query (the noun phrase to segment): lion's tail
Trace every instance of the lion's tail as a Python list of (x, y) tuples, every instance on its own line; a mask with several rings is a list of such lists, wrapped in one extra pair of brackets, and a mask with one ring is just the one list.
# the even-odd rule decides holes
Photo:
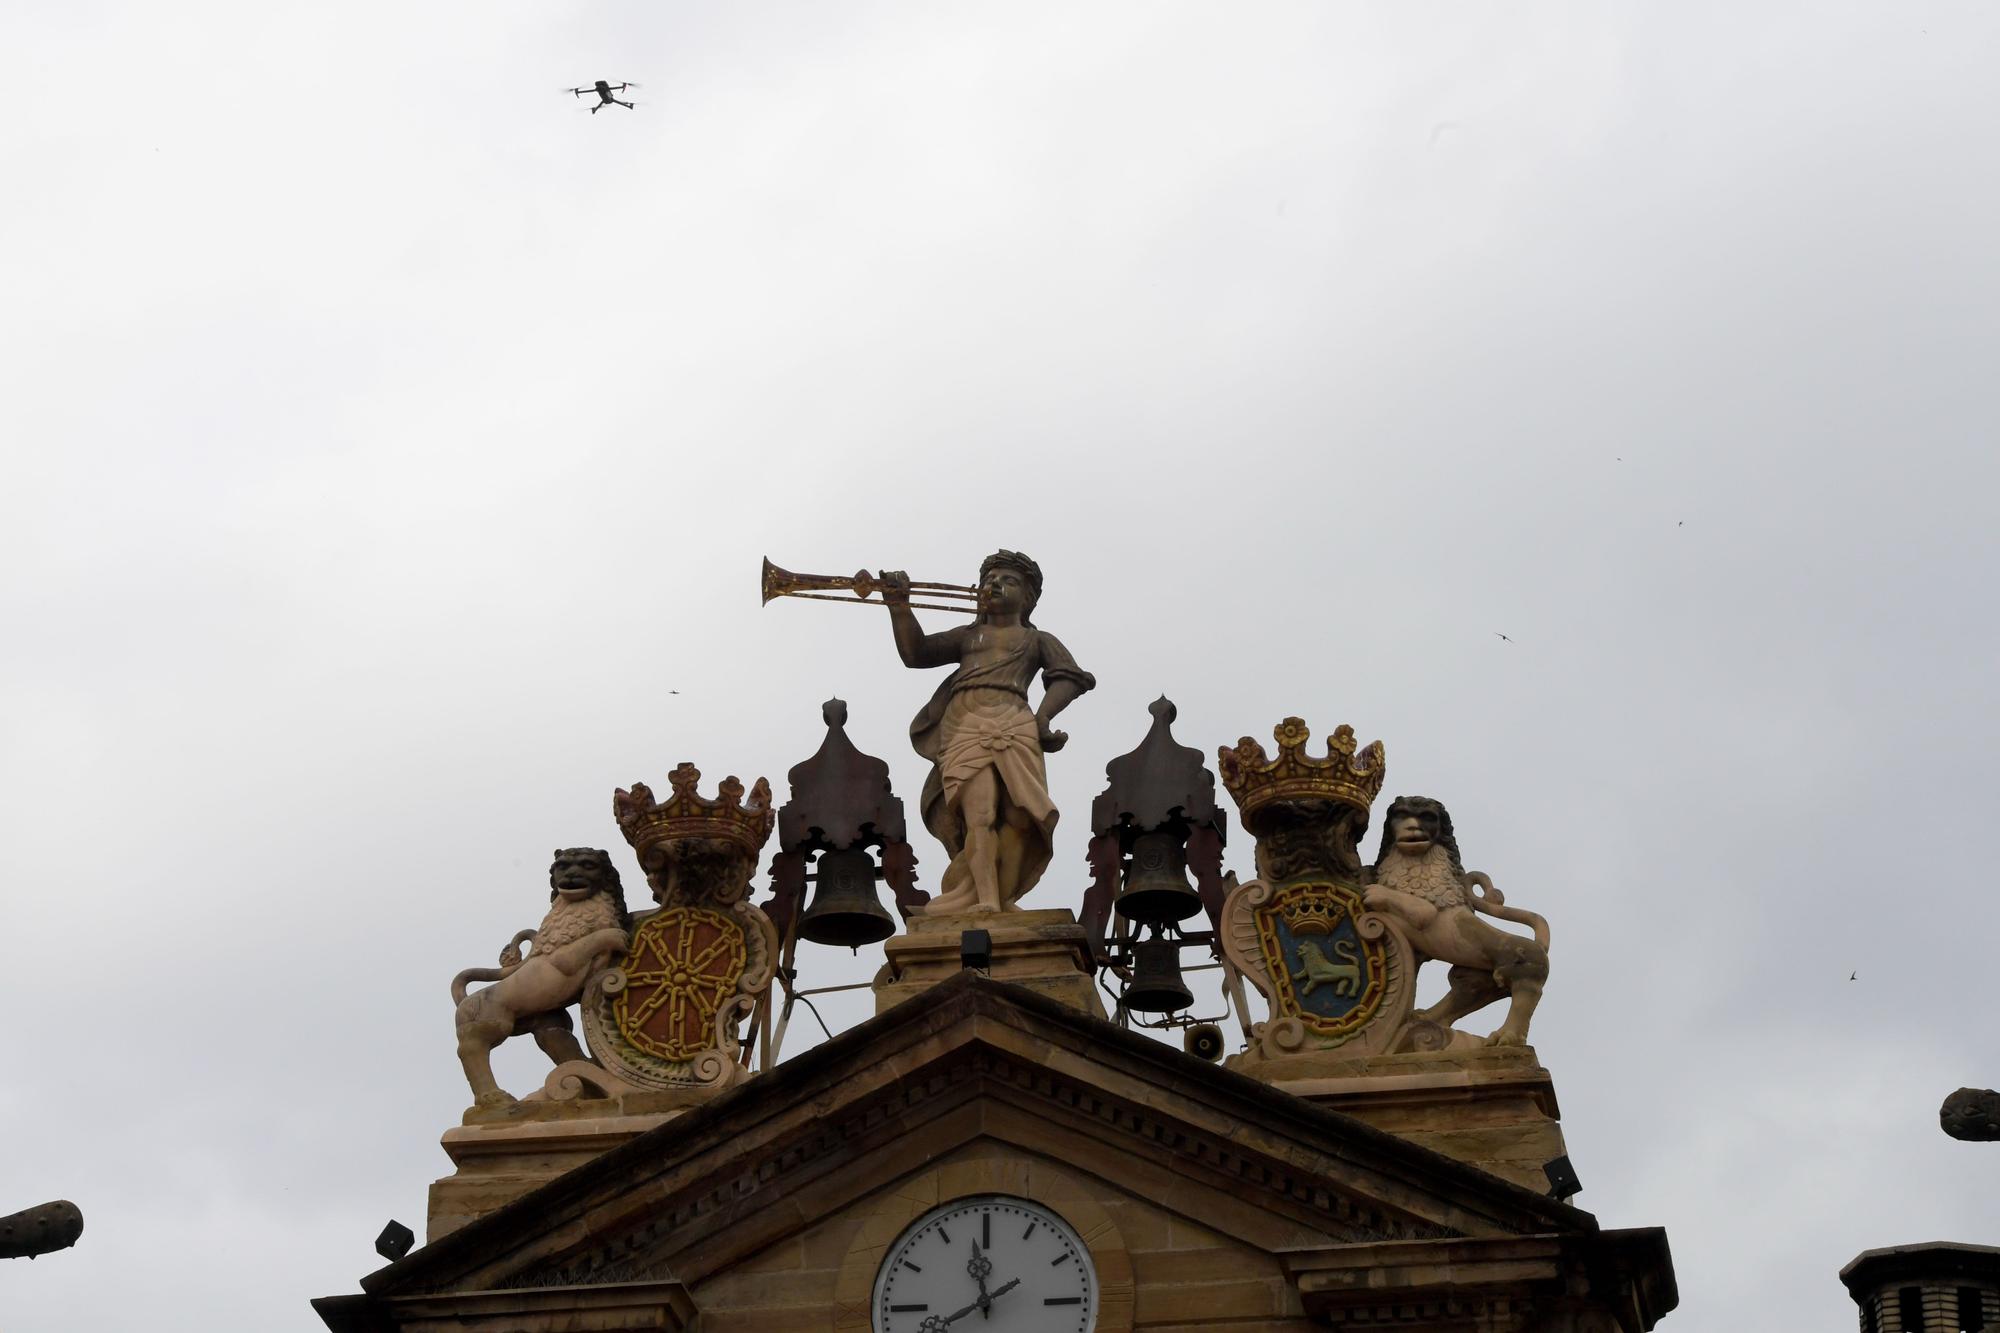
[(495, 968), (477, 967), (463, 970), (452, 980), (451, 989), (454, 1006), (462, 1004), (466, 997), (469, 984), (473, 982), (491, 982), (500, 980), (511, 974), (520, 966), (518, 962), (507, 966)]
[(1545, 918), (1534, 912), (1507, 906), (1504, 897), (1484, 872), (1473, 871), (1466, 874), (1466, 881), (1479, 889), (1468, 894), (1476, 911), (1530, 927), (1539, 946), (1546, 952), (1550, 945), (1550, 932)]

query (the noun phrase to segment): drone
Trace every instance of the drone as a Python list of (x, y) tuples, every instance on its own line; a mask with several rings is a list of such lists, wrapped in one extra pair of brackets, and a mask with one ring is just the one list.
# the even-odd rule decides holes
[(613, 85), (604, 80), (597, 80), (593, 86), (566, 89), (577, 97), (594, 92), (601, 100), (588, 109), (594, 114), (605, 106), (614, 104), (633, 109), (635, 104), (615, 98), (612, 93), (641, 86), (628, 82)]

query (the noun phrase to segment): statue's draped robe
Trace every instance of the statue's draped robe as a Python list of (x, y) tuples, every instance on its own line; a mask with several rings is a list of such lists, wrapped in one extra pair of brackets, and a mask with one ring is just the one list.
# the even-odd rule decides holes
[(933, 763), (921, 797), (923, 821), (952, 857), (941, 881), (940, 894), (949, 894), (966, 883), (970, 872), (961, 859), (966, 840), (961, 808), (964, 785), (984, 769), (993, 769), (1007, 801), (1030, 818), (1029, 843), (1020, 866), (1019, 894), (1037, 883), (1050, 858), (1057, 813), (1048, 791), (1038, 723), (1028, 703), (1027, 687), (1039, 673), (1045, 690), (1057, 681), (1069, 681), (1085, 692), (1095, 686), (1094, 676), (1080, 669), (1065, 647), (1052, 635), (1031, 627), (1009, 628), (973, 624), (925, 636), (916, 666), (960, 664), (911, 723), (911, 742), (919, 755)]

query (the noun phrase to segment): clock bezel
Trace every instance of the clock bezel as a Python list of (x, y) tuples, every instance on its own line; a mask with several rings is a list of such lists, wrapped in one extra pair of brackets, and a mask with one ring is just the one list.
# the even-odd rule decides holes
[(884, 1252), (870, 1285), (868, 1326), (873, 1333), (886, 1333), (882, 1322), (885, 1282), (911, 1242), (938, 1219), (988, 1203), (1025, 1211), (1061, 1234), (1079, 1257), (1078, 1269), (1085, 1277), (1087, 1319), (1080, 1333), (1096, 1333), (1102, 1317), (1103, 1289), (1102, 1276), (1097, 1258), (1078, 1227), (1057, 1208), (1048, 1203), (1023, 1196), (988, 1191), (943, 1201), (910, 1220)]

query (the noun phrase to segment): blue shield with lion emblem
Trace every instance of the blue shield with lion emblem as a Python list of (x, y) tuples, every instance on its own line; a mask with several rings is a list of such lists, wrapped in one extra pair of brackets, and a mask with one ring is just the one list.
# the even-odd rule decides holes
[(1311, 1031), (1325, 1038), (1346, 1039), (1366, 1025), (1382, 1005), (1387, 981), (1386, 953), (1380, 939), (1364, 939), (1355, 924), (1363, 908), (1359, 890), (1330, 882), (1308, 882), (1282, 888), (1257, 913), (1258, 938), (1273, 981), (1278, 1011), (1297, 1018)]

